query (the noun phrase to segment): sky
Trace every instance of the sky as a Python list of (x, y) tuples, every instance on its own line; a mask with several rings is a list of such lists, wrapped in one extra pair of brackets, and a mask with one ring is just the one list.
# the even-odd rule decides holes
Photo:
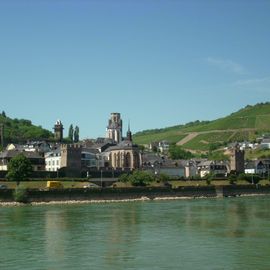
[(269, 101), (270, 95), (270, 1), (262, 0), (119, 0), (0, 0), (0, 111), (4, 111), (11, 118), (27, 119), (51, 131), (57, 118), (63, 122), (66, 136), (71, 123), (80, 127), (80, 138), (104, 137), (111, 111), (121, 113), (126, 132), (129, 120), (133, 133), (147, 129), (160, 128), (181, 124), (197, 120), (211, 120), (225, 116), (248, 105)]

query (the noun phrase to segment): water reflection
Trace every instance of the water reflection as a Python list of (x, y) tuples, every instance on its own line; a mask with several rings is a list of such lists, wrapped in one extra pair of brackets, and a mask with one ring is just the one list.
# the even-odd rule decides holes
[(65, 217), (66, 211), (65, 211), (49, 209), (45, 212), (44, 218), (45, 222), (45, 246), (46, 256), (49, 262), (52, 263), (58, 262), (65, 259), (65, 250), (66, 246), (65, 239), (66, 225), (66, 221)]
[(111, 216), (111, 222), (106, 241), (107, 241), (107, 249), (105, 253), (105, 260), (107, 265), (117, 266), (119, 261), (128, 261), (134, 259), (134, 254), (132, 250), (135, 244), (139, 237), (140, 224), (141, 220), (141, 204), (130, 204), (123, 207), (112, 209)]

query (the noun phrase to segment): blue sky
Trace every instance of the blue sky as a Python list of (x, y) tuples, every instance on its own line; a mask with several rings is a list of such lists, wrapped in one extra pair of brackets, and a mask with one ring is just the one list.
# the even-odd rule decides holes
[(225, 116), (249, 104), (270, 101), (270, 1), (266, 0), (251, 1), (229, 0), (224, 1), (160, 0), (38, 0), (0, 0), (0, 79), (1, 109), (10, 117), (29, 119), (35, 124), (51, 129), (57, 119), (61, 119), (67, 130), (71, 123), (80, 127), (81, 138), (93, 138), (104, 135), (110, 112), (121, 112), (126, 131), (129, 118), (133, 132), (154, 128), (160, 128), (184, 123), (196, 120), (210, 120)]

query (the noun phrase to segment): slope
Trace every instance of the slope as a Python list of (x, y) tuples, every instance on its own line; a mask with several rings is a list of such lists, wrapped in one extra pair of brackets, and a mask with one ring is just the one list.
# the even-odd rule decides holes
[(42, 140), (51, 139), (53, 138), (53, 134), (49, 131), (45, 129), (44, 129), (40, 126), (34, 126), (30, 120), (20, 119), (12, 119), (6, 116), (6, 115), (3, 111), (1, 115), (0, 113), (0, 125), (3, 125), (4, 131), (4, 142), (6, 146), (9, 143), (19, 143), (24, 142), (28, 140)]
[(229, 142), (249, 140), (254, 140), (258, 135), (266, 132), (270, 132), (270, 102), (265, 103), (260, 103), (253, 106), (249, 105), (242, 109), (226, 117), (211, 121), (197, 121), (189, 123), (185, 125), (180, 125), (163, 129), (151, 130), (140, 132), (134, 135), (135, 142), (139, 144), (147, 144), (154, 141), (166, 140), (172, 143), (177, 143), (187, 149), (206, 151), (212, 148), (216, 148)]

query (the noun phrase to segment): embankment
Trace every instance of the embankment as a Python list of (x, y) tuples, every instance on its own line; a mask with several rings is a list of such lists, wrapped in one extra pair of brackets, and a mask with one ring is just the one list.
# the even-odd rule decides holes
[[(31, 203), (36, 202), (46, 202), (91, 201), (116, 201), (137, 200), (143, 198), (152, 200), (156, 199), (199, 198), (232, 197), (254, 195), (270, 195), (270, 186), (249, 185), (241, 186), (228, 186), (218, 187), (209, 185), (211, 186), (193, 186), (174, 189), (168, 187), (164, 188), (143, 187), (125, 188), (115, 188), (81, 189), (66, 189), (44, 190), (27, 190), (27, 201)], [(0, 203), (13, 202), (13, 190), (0, 190)]]

